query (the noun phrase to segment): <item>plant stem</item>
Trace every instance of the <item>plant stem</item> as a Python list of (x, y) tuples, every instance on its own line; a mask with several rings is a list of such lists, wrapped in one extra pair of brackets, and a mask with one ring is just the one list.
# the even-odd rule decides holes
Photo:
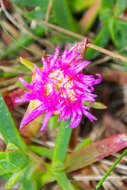
[(65, 173), (66, 172), (62, 172), (58, 175), (56, 175), (56, 179), (58, 183), (62, 190), (74, 190), (74, 188), (72, 184), (70, 182)]
[(100, 188), (102, 184), (111, 172), (116, 166), (120, 161), (127, 153), (127, 149), (126, 148), (117, 160), (116, 160), (109, 170), (108, 170), (104, 176), (97, 185), (96, 188), (96, 189)]
[[(108, 55), (113, 58), (116, 59), (121, 60), (119, 61), (127, 62), (127, 58), (119, 54), (115, 53), (111, 51), (98, 46), (91, 43), (88, 43), (87, 46), (88, 47), (96, 50), (106, 55)], [(84, 36), (74, 32), (68, 30), (52, 24), (47, 22), (43, 20), (39, 21), (46, 26), (55, 30), (61, 33), (67, 34), (68, 35), (82, 40), (83, 38), (84, 40)]]
[(55, 175), (56, 180), (60, 186), (62, 190), (74, 190), (74, 188), (67, 177), (65, 172), (64, 171), (64, 163), (67, 151), (70, 138), (72, 130), (69, 126), (70, 120), (69, 120), (65, 122), (63, 121), (61, 122), (60, 129), (58, 133), (58, 135), (56, 141), (56, 145), (54, 150), (52, 166), (54, 177)]
[(70, 120), (65, 121), (67, 122), (62, 121), (60, 127), (60, 129), (57, 136), (55, 150), (54, 148), (53, 161), (52, 165), (54, 166), (58, 163), (59, 163), (63, 164), (66, 156), (68, 146), (72, 130), (69, 126)]

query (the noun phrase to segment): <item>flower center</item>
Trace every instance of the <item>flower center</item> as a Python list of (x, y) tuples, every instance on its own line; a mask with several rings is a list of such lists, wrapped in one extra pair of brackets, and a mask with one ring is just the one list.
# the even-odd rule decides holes
[(69, 98), (72, 101), (76, 99), (75, 97), (75, 93), (73, 89), (73, 82), (69, 76), (65, 74), (64, 73), (62, 70), (58, 69), (58, 70), (53, 71), (47, 76), (50, 78), (51, 82), (46, 84), (45, 86), (46, 92), (46, 96), (50, 94), (53, 90), (53, 86), (54, 86), (57, 93), (59, 93), (61, 90), (61, 94), (60, 96), (65, 98)]

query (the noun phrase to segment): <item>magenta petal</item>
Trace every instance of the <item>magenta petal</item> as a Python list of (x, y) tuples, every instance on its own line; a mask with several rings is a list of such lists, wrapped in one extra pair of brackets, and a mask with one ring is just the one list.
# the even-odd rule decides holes
[(71, 128), (75, 128), (80, 124), (82, 117), (82, 115), (79, 115), (77, 114), (74, 120), (74, 121), (71, 122), (70, 125)]
[(62, 111), (60, 114), (59, 119), (58, 117), (58, 122), (59, 122), (63, 119), (65, 115), (65, 111)]
[(20, 128), (22, 128), (27, 124), (37, 117), (41, 115), (45, 110), (45, 107), (44, 107), (41, 105), (39, 106), (33, 110), (30, 114), (26, 119), (24, 118), (21, 123)]
[(66, 121), (70, 118), (71, 114), (71, 111), (67, 111), (65, 114), (64, 121)]
[(97, 118), (90, 113), (85, 110), (83, 112), (86, 117), (92, 122), (95, 120), (97, 120)]
[(99, 78), (95, 79), (95, 83), (93, 84), (98, 84), (102, 81), (102, 77), (99, 73), (95, 75)]
[(53, 111), (48, 111), (50, 112), (47, 112), (44, 118), (42, 126), (40, 131), (43, 132), (44, 131), (46, 126), (48, 122), (48, 121), (52, 115), (53, 113)]
[(71, 117), (70, 127), (74, 128), (78, 126), (82, 118), (82, 115), (84, 115), (92, 121), (98, 119), (88, 112), (89, 107), (83, 107), (83, 101), (88, 101), (95, 102), (94, 85), (100, 83), (102, 79), (100, 74), (96, 74), (97, 78), (92, 75), (86, 75), (81, 71), (91, 62), (87, 61), (84, 61), (84, 53), (86, 49), (87, 39), (85, 39), (81, 42), (78, 42), (73, 45), (68, 44), (68, 48), (66, 47), (62, 55), (57, 47), (54, 55), (48, 55), (44, 58), (42, 56), (43, 68), (41, 69), (34, 64), (35, 70), (35, 76), (30, 84), (20, 78), (20, 80), (26, 88), (31, 90), (25, 94), (23, 100), (24, 101), (39, 100), (41, 105), (44, 105), (39, 107), (32, 111), (28, 118), (23, 119), (22, 124), (21, 122), (21, 127), (23, 127), (32, 120), (40, 115), (45, 112), (46, 113), (43, 124), (40, 131), (44, 131), (45, 128), (49, 119), (54, 112), (54, 111), (58, 111), (59, 115), (58, 121), (64, 119), (65, 121)]
[(75, 81), (74, 83), (78, 89), (78, 87), (85, 90), (87, 87), (82, 83), (76, 80)]
[(40, 69), (41, 68), (38, 68), (34, 63), (35, 72), (36, 70), (35, 80), (40, 81), (42, 80), (42, 73)]
[(49, 70), (49, 66), (47, 61), (46, 61), (44, 57), (42, 57), (43, 69), (44, 72), (47, 72)]
[(82, 115), (77, 115), (77, 116), (75, 120), (72, 125), (73, 126), (70, 125), (71, 128), (75, 128), (80, 124), (82, 117)]
[(72, 129), (74, 125), (74, 121), (76, 120), (77, 115), (76, 111), (73, 111), (72, 113), (72, 117), (70, 125), (70, 126)]
[(82, 62), (81, 63), (77, 65), (75, 72), (78, 73), (82, 71), (85, 67), (88, 67), (86, 66), (90, 64), (90, 61), (84, 61)]
[(19, 77), (20, 82), (27, 88), (32, 90), (32, 86), (23, 79), (24, 78)]
[[(59, 55), (59, 48), (56, 48), (56, 51), (54, 56), (50, 63), (50, 67), (56, 66), (56, 63), (55, 63), (57, 60)], [(59, 62), (57, 62), (57, 63), (58, 63)]]

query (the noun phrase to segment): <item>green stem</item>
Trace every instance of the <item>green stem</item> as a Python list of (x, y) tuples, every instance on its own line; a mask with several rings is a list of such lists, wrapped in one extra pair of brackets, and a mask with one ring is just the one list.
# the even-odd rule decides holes
[(69, 126), (70, 122), (70, 120), (65, 121), (67, 122), (62, 121), (60, 127), (60, 131), (59, 129), (58, 135), (56, 141), (56, 145), (54, 151), (53, 157), (53, 161), (52, 165), (54, 166), (58, 164), (56, 163), (60, 163), (63, 164), (66, 156), (67, 151), (70, 138), (72, 130)]
[(59, 173), (61, 174), (55, 176), (58, 183), (62, 190), (74, 190), (74, 187), (73, 186), (68, 179), (65, 173), (63, 172)]
[(104, 176), (97, 185), (96, 188), (96, 189), (100, 188), (103, 183), (108, 176), (111, 172), (116, 166), (120, 161), (127, 153), (127, 149), (125, 149), (118, 159), (117, 159), (111, 167), (106, 173)]
[(69, 120), (65, 122), (63, 121), (61, 122), (60, 129), (58, 133), (58, 135), (56, 141), (56, 145), (54, 150), (52, 166), (54, 177), (55, 175), (56, 180), (60, 186), (62, 190), (74, 190), (74, 188), (67, 177), (64, 171), (64, 163), (67, 151), (70, 138), (72, 130), (69, 126), (70, 120)]

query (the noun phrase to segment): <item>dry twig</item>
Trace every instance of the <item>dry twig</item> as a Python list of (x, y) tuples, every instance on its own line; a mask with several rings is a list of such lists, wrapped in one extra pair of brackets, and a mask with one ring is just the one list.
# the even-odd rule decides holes
[[(96, 50), (104, 54), (108, 55), (113, 58), (116, 59), (120, 60), (124, 62), (127, 62), (127, 58), (116, 53), (112, 52), (111, 51), (95, 45), (91, 43), (88, 43), (87, 46), (88, 47)], [(41, 21), (42, 24), (46, 25), (46, 26), (51, 28), (57, 31), (68, 35), (82, 40), (83, 38), (84, 40), (84, 36), (70, 31), (62, 28), (58, 26), (51, 24), (45, 21)]]
[(53, 0), (50, 0), (48, 6), (46, 14), (45, 21), (48, 22), (51, 9), (52, 8)]

